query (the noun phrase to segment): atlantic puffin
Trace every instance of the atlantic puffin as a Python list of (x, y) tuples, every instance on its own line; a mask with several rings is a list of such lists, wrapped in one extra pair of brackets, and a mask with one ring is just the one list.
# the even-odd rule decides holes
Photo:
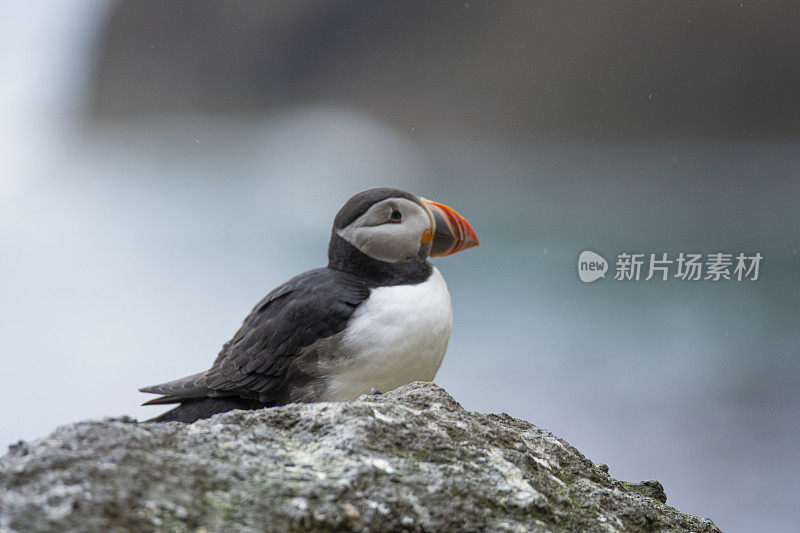
[(358, 193), (346, 202), (334, 219), (328, 251), (328, 265), (297, 276), (273, 290), (254, 307), (232, 339), (225, 344), (209, 370), (158, 385), (143, 388), (139, 391), (162, 395), (143, 404), (180, 404), (171, 410), (148, 421), (191, 422), (234, 409), (256, 409), (296, 402), (347, 401), (372, 391), (388, 391), (413, 381), (433, 381), (445, 353), (452, 327), (452, 309), (448, 289), (440, 271), (426, 259), (448, 255), (479, 245), (471, 225), (452, 208), (394, 188), (375, 188)]

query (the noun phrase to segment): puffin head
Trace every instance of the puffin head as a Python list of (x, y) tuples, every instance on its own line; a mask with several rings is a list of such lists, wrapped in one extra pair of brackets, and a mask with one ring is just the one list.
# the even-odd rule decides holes
[(468, 222), (454, 210), (446, 205), (421, 198), (400, 189), (388, 188), (376, 188), (360, 192), (348, 200), (335, 217), (332, 233), (332, 246), (337, 237), (342, 239), (369, 258), (386, 263), (399, 263), (412, 260), (425, 260), (428, 256), (437, 257), (448, 255), (478, 245), (477, 237)]

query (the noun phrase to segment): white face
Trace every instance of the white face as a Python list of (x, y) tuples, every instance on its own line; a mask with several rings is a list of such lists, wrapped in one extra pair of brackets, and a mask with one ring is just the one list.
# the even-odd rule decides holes
[(337, 230), (340, 236), (363, 253), (377, 260), (394, 263), (410, 259), (420, 254), (421, 247), (426, 246), (431, 239), (435, 227), (432, 215), (420, 205), (406, 198), (388, 198), (373, 205), (363, 214), (343, 229)]

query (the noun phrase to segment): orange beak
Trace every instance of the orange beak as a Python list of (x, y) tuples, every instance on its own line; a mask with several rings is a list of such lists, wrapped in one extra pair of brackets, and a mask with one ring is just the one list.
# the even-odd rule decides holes
[(422, 198), (423, 203), (428, 207), (435, 221), (435, 229), (430, 257), (440, 257), (452, 254), (479, 245), (476, 234), (465, 218), (448, 206)]

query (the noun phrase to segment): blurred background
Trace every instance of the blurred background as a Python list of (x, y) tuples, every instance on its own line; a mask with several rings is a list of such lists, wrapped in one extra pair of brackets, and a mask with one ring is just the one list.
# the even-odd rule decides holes
[[(450, 285), (456, 325), (437, 381), (468, 409), (520, 416), (565, 438), (620, 480), (659, 479), (673, 507), (712, 519), (725, 531), (794, 531), (798, 522), (800, 416), (800, 178), (800, 13), (795, 2), (612, 2), (358, 1), (319, 2), (68, 0), (33, 2), (5, 0), (0, 19), (0, 347), (4, 400), (0, 409), (0, 445), (45, 435), (56, 425), (80, 419), (127, 414), (144, 420), (161, 410), (139, 406), (147, 397), (135, 389), (205, 369), (261, 296), (293, 275), (324, 264), (330, 225), (337, 210), (352, 194), (375, 185), (400, 187), (453, 206), (470, 221), (481, 239), (480, 248), (436, 261)], [(588, 248), (612, 261), (619, 252), (760, 252), (765, 259), (755, 282), (578, 280), (576, 257)]]

